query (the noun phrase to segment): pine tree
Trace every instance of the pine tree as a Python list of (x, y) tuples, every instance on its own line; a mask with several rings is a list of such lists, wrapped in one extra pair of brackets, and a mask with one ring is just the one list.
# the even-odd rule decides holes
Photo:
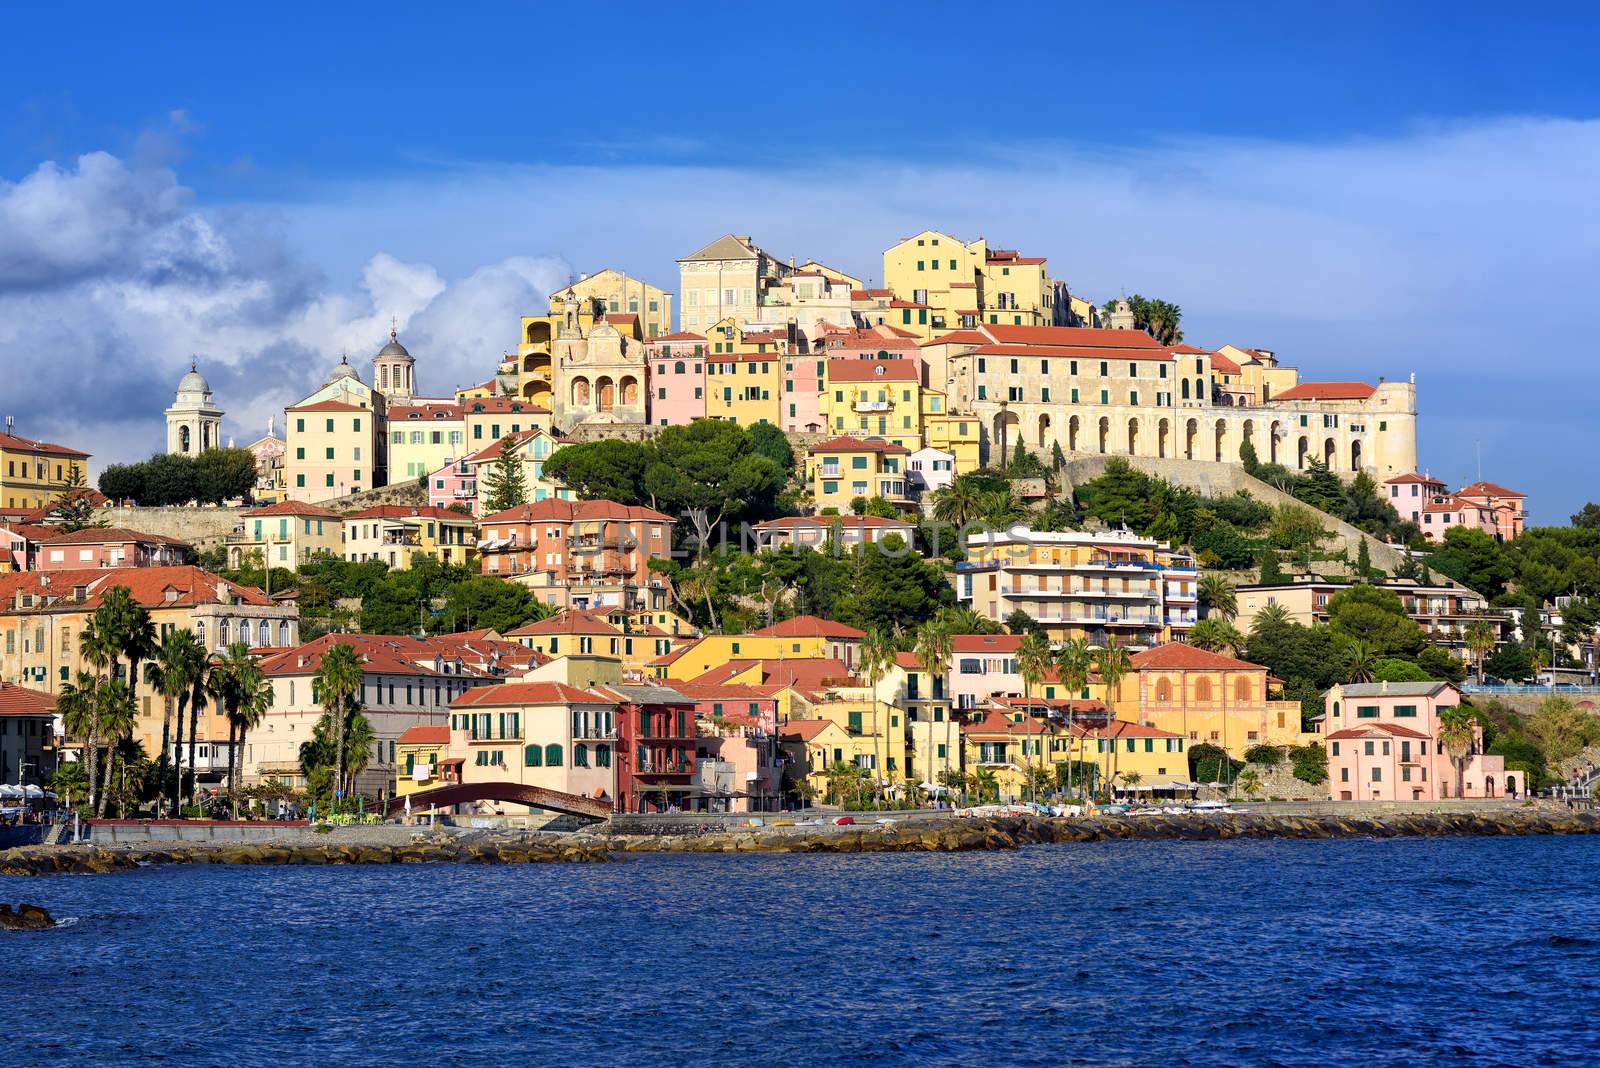
[(1371, 577), (1372, 569), (1370, 553), (1366, 538), (1359, 539), (1357, 557), (1355, 565), (1356, 578), (1361, 581), (1366, 581)]
[(1240, 458), (1243, 468), (1248, 475), (1255, 476), (1260, 466), (1258, 455), (1252, 442), (1247, 437), (1241, 445)]
[(499, 441), (500, 453), (486, 479), (486, 491), (485, 506), (487, 515), (515, 507), (526, 502), (527, 490), (520, 457), (515, 452), (515, 439), (509, 435)]
[(1058, 471), (1064, 467), (1066, 460), (1059, 441), (1052, 442), (1052, 451), (1051, 456), (1053, 469)]
[(85, 482), (82, 466), (75, 463), (70, 466), (67, 481), (60, 493), (52, 502), (46, 517), (47, 522), (58, 526), (65, 532), (72, 532), (95, 526), (105, 526), (104, 521), (96, 522), (94, 518), (95, 506)]
[(1266, 549), (1261, 552), (1258, 562), (1259, 568), (1258, 583), (1262, 585), (1277, 585), (1285, 583), (1286, 577), (1281, 569), (1276, 552), (1270, 549)]

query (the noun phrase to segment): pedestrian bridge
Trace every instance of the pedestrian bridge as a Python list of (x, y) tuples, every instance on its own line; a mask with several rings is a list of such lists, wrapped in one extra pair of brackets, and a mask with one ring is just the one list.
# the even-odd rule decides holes
[(611, 801), (510, 782), (479, 782), (447, 785), (394, 798), (387, 803), (386, 815), (391, 817), (404, 813), (406, 797), (410, 798), (412, 815), (417, 815), (435, 806), (442, 808), (483, 801), (497, 801), (531, 806), (550, 811), (592, 819), (608, 819), (614, 810)]

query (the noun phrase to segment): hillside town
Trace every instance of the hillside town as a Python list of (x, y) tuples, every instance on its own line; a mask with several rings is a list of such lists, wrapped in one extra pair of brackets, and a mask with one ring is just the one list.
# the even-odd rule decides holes
[(728, 234), (679, 259), (676, 293), (608, 268), (579, 276), (504, 330), (515, 341), (473, 386), (429, 394), (426, 354), (412, 356), (395, 322), (367, 360), (343, 356), (257, 440), (236, 447), (199, 361), (177, 383), (161, 455), (102, 467), (91, 487), (88, 451), (5, 432), (0, 453), (0, 811), (26, 820), (52, 800), (94, 815), (493, 815), (788, 811), (1304, 799), (1358, 802), (1506, 798), (1596, 785), (1595, 650), (1600, 613), (1600, 508), (1591, 505), (1566, 528), (1527, 527), (1525, 495), (1484, 479), (1454, 489), (1419, 465), (1417, 384), (1404, 369), (1363, 383), (1305, 374), (1267, 347), (1186, 341), (1178, 306), (1133, 294), (1093, 303), (1053, 276), (1047, 258), (927, 229), (885, 250), (880, 284)]

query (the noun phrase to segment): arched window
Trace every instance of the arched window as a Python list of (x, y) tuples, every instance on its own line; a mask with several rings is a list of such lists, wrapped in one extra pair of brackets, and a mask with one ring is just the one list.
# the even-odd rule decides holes
[(1184, 379), (1181, 384), (1181, 393), (1182, 399), (1186, 400), (1190, 399), (1190, 391), (1188, 379)]
[(206, 642), (206, 625), (204, 620), (197, 620), (195, 626), (195, 631), (197, 639), (201, 646), (205, 648)]
[(558, 744), (553, 743), (545, 746), (545, 760), (546, 766), (553, 767), (558, 767), (562, 766), (562, 747)]
[(183, 426), (179, 428), (179, 440), (180, 444), (179, 451), (185, 453), (191, 451), (191, 429), (187, 426)]
[(1340, 709), (1339, 702), (1335, 701), (1332, 705), (1332, 717), (1337, 719), (1340, 715)]
[(611, 748), (605, 744), (596, 745), (595, 754), (595, 761), (596, 767), (607, 768), (611, 767)]
[(1209, 678), (1202, 677), (1196, 681), (1195, 688), (1195, 700), (1198, 702), (1209, 702), (1212, 698), (1212, 691), (1211, 682)]
[(1163, 678), (1156, 683), (1155, 698), (1158, 703), (1170, 703), (1172, 699), (1172, 689), (1171, 682), (1167, 679)]
[(266, 620), (261, 620), (258, 625), (258, 644), (261, 646), (271, 646), (271, 628), (270, 623)]
[(1241, 676), (1235, 680), (1234, 695), (1236, 702), (1241, 703), (1247, 703), (1251, 701), (1251, 687), (1249, 678)]
[(290, 643), (289, 640), (289, 629), (287, 621), (280, 621), (278, 625), (278, 645), (282, 647), (288, 647)]
[(219, 646), (224, 647), (228, 646), (230, 635), (230, 621), (225, 618), (220, 621), (218, 630)]
[(525, 767), (540, 767), (542, 763), (541, 758), (541, 747), (537, 744), (530, 744), (525, 747)]
[(685, 361), (676, 361), (674, 365), (674, 374), (681, 375), (685, 373)]

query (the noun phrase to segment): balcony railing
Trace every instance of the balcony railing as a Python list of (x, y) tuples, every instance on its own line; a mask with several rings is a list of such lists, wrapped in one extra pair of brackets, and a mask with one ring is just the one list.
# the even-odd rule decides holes
[(381, 544), (388, 545), (417, 546), (421, 545), (421, 536), (415, 533), (388, 533), (382, 536)]
[(868, 413), (887, 412), (893, 410), (893, 403), (888, 401), (857, 400), (852, 403), (852, 409), (858, 413)]

